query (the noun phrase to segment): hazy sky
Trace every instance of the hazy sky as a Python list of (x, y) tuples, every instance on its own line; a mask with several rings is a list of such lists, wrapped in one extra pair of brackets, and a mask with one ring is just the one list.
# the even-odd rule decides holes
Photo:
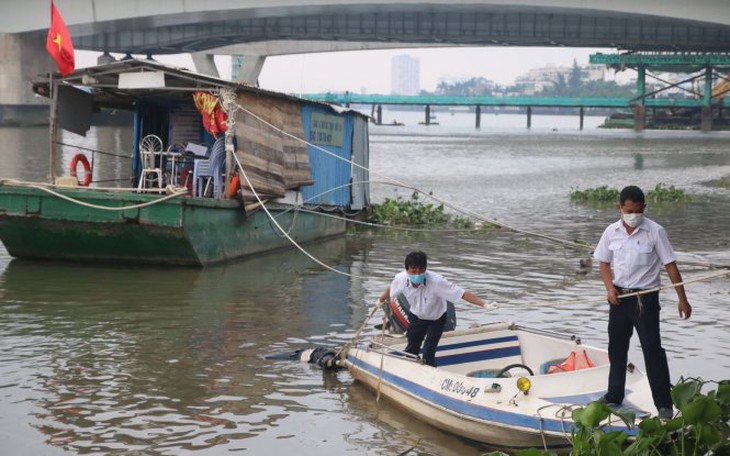
[[(408, 54), (420, 59), (421, 75), (421, 89), (433, 91), (441, 78), (468, 78), (481, 76), (504, 85), (511, 85), (517, 76), (525, 73), (530, 69), (549, 65), (572, 66), (574, 58), (580, 66), (588, 64), (588, 56), (595, 52), (614, 53), (612, 49), (488, 47), (476, 48), (460, 47), (456, 48), (438, 48), (354, 51), (271, 57), (267, 59), (259, 79), (262, 88), (292, 93), (311, 93), (331, 91), (346, 91), (359, 92), (365, 87), (368, 93), (390, 93), (390, 72), (392, 55)], [(193, 69), (192, 59), (187, 55), (153, 56), (159, 61), (178, 65)], [(95, 64), (97, 53), (77, 51), (78, 67)], [(222, 77), (230, 77), (230, 56), (217, 56), (216, 62)], [(634, 75), (627, 70), (618, 79), (625, 79)]]

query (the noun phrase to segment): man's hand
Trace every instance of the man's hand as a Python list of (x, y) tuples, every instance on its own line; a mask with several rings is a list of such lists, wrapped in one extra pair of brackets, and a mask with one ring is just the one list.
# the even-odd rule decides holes
[(615, 305), (619, 305), (618, 291), (613, 287), (611, 287), (607, 292), (607, 299), (610, 304)]
[(685, 320), (690, 318), (692, 313), (692, 308), (688, 301), (686, 300), (680, 300), (678, 305), (678, 309), (680, 318), (685, 319)]

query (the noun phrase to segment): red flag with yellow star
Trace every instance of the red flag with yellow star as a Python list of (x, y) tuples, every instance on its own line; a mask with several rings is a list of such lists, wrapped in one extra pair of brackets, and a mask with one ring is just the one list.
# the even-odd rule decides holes
[(75, 60), (73, 44), (67, 28), (60, 14), (51, 0), (51, 24), (47, 38), (46, 49), (56, 62), (62, 76), (66, 76), (75, 70)]

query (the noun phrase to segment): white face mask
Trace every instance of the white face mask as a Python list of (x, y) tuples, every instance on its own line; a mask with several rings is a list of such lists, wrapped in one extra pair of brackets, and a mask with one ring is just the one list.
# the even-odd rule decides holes
[(622, 219), (629, 227), (634, 228), (641, 224), (645, 215), (641, 213), (634, 213), (632, 214), (622, 214)]

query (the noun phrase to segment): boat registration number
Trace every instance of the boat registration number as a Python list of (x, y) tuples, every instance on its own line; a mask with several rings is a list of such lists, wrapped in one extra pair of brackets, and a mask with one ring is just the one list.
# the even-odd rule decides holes
[(467, 385), (460, 381), (456, 381), (449, 378), (445, 378), (441, 385), (441, 390), (444, 391), (473, 398), (477, 396), (481, 388), (470, 385)]

